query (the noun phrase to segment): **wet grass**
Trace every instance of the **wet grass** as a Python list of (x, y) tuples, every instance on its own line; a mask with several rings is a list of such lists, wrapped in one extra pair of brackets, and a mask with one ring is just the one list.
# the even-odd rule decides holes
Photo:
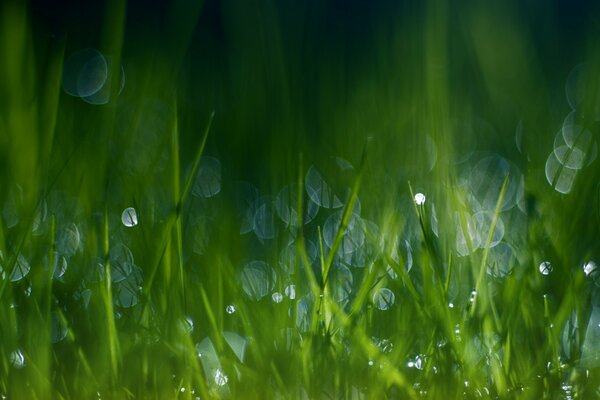
[[(441, 1), (413, 7), (406, 4), (373, 6), (357, 26), (352, 4), (339, 16), (333, 3), (284, 7), (266, 0), (258, 6), (179, 3), (148, 17), (149, 27), (135, 25), (140, 8), (114, 1), (102, 6), (103, 24), (82, 40), (82, 23), (58, 35), (39, 18), (41, 5), (8, 2), (0, 7), (0, 86), (5, 94), (0, 102), (0, 267), (0, 394), (6, 398), (56, 399), (105, 398), (315, 398), (348, 399), (405, 398), (600, 398), (600, 272), (594, 262), (600, 262), (600, 171), (596, 160), (599, 126), (596, 31), (592, 23), (571, 34), (582, 43), (574, 49), (562, 43), (560, 56), (548, 51), (537, 35), (561, 33), (558, 27), (528, 22), (527, 6), (457, 6)], [(512, 23), (512, 33), (498, 37), (496, 22)], [(163, 24), (160, 35), (153, 28), (158, 19)], [(353, 45), (340, 46), (346, 36)]]

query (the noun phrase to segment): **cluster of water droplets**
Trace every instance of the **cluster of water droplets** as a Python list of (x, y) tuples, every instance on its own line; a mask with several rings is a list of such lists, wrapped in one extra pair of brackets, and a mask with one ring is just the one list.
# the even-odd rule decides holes
[(573, 69), (569, 75), (566, 84), (566, 96), (571, 112), (565, 117), (561, 127), (555, 135), (553, 149), (546, 160), (545, 173), (547, 181), (557, 192), (566, 194), (571, 192), (579, 174), (593, 163), (597, 157), (598, 147), (596, 138), (598, 133), (594, 127), (594, 122), (600, 121), (600, 99), (596, 97), (596, 104), (590, 109), (586, 109), (585, 100), (591, 90), (595, 90), (593, 85), (587, 84), (592, 72), (587, 64), (580, 64)]

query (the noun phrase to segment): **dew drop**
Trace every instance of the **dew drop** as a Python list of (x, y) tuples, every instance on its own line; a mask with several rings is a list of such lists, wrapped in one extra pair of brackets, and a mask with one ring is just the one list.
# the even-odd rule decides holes
[(546, 276), (550, 274), (552, 272), (553, 268), (550, 262), (546, 261), (543, 261), (539, 266), (539, 270), (541, 274)]
[(219, 369), (217, 369), (214, 376), (215, 382), (218, 386), (224, 386), (228, 381), (228, 377)]
[(138, 219), (136, 211), (133, 207), (129, 207), (125, 209), (124, 209), (121, 216), (121, 220), (124, 226), (127, 227), (133, 227), (137, 225), (138, 223)]
[(292, 300), (295, 299), (296, 295), (296, 290), (295, 285), (290, 285), (285, 288), (285, 294), (288, 298)]
[(283, 300), (283, 296), (282, 294), (278, 292), (274, 292), (272, 295), (272, 300), (276, 303), (281, 303)]
[(424, 204), (426, 200), (426, 196), (422, 193), (417, 193), (414, 198), (415, 202), (418, 206), (420, 206)]
[(20, 349), (19, 349), (12, 351), (9, 357), (10, 362), (15, 368), (20, 369), (24, 367), (25, 365), (25, 357), (23, 353)]
[(597, 270), (597, 266), (595, 262), (590, 260), (590, 261), (587, 262), (583, 264), (583, 270), (586, 276), (588, 276)]

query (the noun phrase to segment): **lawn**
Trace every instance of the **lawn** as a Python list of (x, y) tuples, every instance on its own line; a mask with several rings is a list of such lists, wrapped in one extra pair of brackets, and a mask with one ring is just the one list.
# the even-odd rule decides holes
[(600, 166), (598, 159), (600, 132), (600, 6), (583, 2), (375, 1), (176, 1), (157, 4), (136, 0), (81, 3), (7, 0), (0, 4), (0, 395), (2, 399), (589, 399), (600, 398)]

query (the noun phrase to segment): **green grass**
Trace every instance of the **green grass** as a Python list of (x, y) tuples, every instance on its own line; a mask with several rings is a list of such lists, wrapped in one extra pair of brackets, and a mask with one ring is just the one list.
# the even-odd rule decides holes
[[(335, 2), (283, 5), (265, 0), (256, 5), (184, 1), (144, 14), (138, 5), (111, 1), (96, 9), (102, 17), (88, 29), (77, 11), (65, 9), (63, 33), (55, 34), (36, 3), (5, 2), (0, 7), (0, 263), (0, 395), (10, 399), (214, 398), (253, 399), (517, 398), (521, 399), (600, 398), (600, 270), (584, 271), (600, 259), (600, 171), (596, 154), (600, 131), (596, 11), (552, 53), (540, 37), (556, 37), (565, 32), (551, 22), (561, 11), (554, 7), (540, 17), (534, 5), (459, 5), (438, 0), (423, 5), (377, 3), (360, 12), (352, 2), (338, 14)], [(66, 93), (73, 54), (85, 48), (98, 48), (94, 74), (114, 78), (83, 99)], [(582, 61), (587, 61), (578, 82), (568, 72)], [(87, 76), (74, 90), (85, 90), (96, 82)], [(576, 125), (562, 122), (573, 108)], [(414, 201), (417, 192), (426, 195), (424, 204)], [(552, 265), (548, 274), (540, 271), (543, 261)], [(116, 80), (122, 64), (125, 81)]]

